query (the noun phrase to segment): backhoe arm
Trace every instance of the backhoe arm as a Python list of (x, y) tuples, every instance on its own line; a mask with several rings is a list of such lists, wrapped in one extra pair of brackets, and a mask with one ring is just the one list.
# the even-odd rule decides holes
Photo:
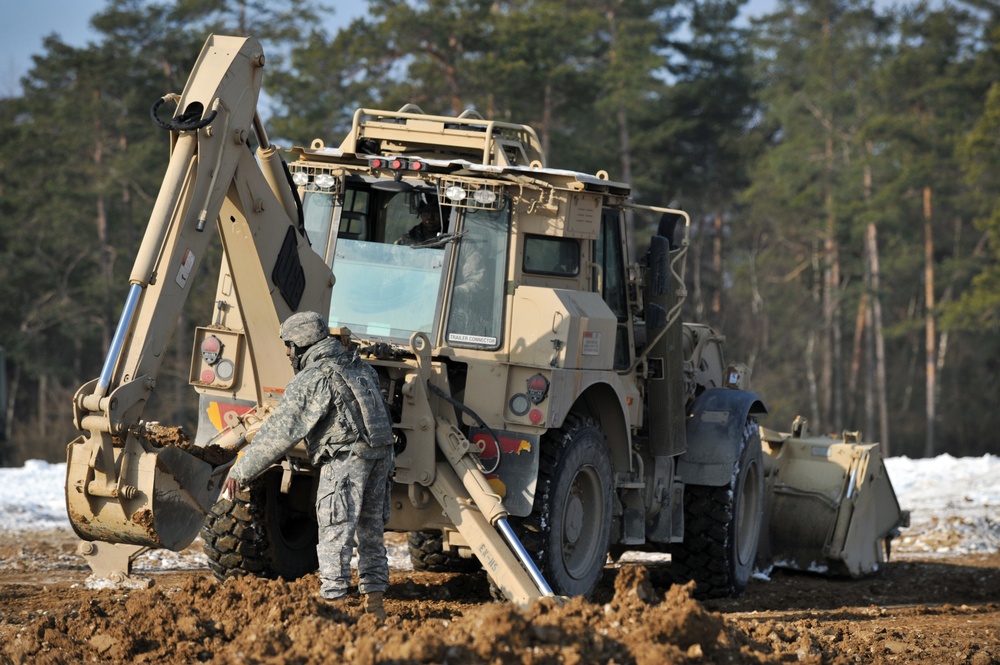
[[(256, 110), (264, 62), (263, 50), (256, 39), (210, 36), (177, 103), (178, 114), (169, 124), (153, 117), (171, 132), (171, 158), (131, 273), (127, 299), (100, 376), (81, 387), (74, 399), (74, 421), (83, 434), (69, 445), (66, 491), (70, 520), (77, 533), (85, 540), (128, 544), (136, 551), (146, 547), (184, 548), (194, 539), (218, 493), (223, 471), (177, 448), (159, 448), (148, 440), (142, 417), (170, 338), (212, 238), (218, 230), (241, 315), (245, 342), (251, 349), (251, 366), (242, 368), (247, 384), (255, 385), (258, 404), (275, 401), (292, 374), (277, 334), (280, 321), (299, 309), (328, 310), (332, 277), (330, 270), (310, 247), (301, 227), (294, 195), (276, 151), (267, 144)], [(256, 158), (248, 144), (254, 132), (260, 145)], [(99, 542), (81, 550), (101, 550)]]

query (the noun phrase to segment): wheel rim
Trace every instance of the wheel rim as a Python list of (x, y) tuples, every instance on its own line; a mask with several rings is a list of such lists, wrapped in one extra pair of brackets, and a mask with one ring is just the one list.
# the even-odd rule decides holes
[(587, 466), (580, 469), (574, 478), (568, 493), (562, 516), (561, 544), (563, 565), (569, 575), (575, 579), (584, 579), (592, 568), (595, 557), (600, 555), (600, 530), (597, 526), (604, 522), (603, 507), (604, 490), (597, 469), (591, 466)]
[(759, 464), (754, 460), (749, 463), (740, 489), (735, 526), (737, 530), (737, 555), (740, 565), (747, 565), (755, 555), (761, 516), (761, 494), (759, 490), (761, 481)]

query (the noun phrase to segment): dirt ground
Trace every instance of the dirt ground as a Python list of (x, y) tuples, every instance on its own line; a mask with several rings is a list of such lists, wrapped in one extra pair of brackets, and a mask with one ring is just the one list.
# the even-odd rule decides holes
[[(246, 577), (219, 582), (211, 576), (199, 540), (182, 554), (151, 552), (138, 559), (136, 573), (149, 583), (148, 588), (113, 588), (90, 579), (90, 570), (75, 552), (78, 540), (67, 530), (0, 533), (0, 663), (376, 663), (588, 664), (593, 663), (945, 663), (1000, 664), (1000, 554), (995, 546), (978, 555), (934, 554), (955, 551), (977, 522), (957, 515), (943, 519), (932, 516), (915, 537), (902, 538), (902, 553), (876, 575), (861, 580), (835, 579), (778, 570), (754, 579), (740, 598), (697, 602), (690, 586), (671, 586), (669, 561), (609, 564), (593, 600), (538, 601), (525, 610), (491, 600), (486, 575), (429, 574), (407, 571), (404, 534), (387, 534), (393, 568), (384, 624), (363, 612), (357, 596), (334, 608), (318, 600), (315, 574), (293, 582)], [(190, 443), (153, 431), (167, 446)]]
[(386, 603), (389, 619), (384, 625), (361, 611), (360, 599), (351, 598), (345, 609), (333, 609), (317, 601), (318, 580), (314, 575), (292, 582), (244, 578), (218, 583), (205, 566), (157, 571), (155, 560), (137, 571), (154, 582), (149, 589), (87, 588), (89, 570), (75, 554), (76, 539), (65, 531), (0, 534), (0, 663), (366, 663), (615, 664), (706, 663), (1000, 663), (1000, 553), (955, 558), (905, 555), (869, 579), (836, 579), (778, 571), (753, 580), (741, 598), (701, 602), (692, 599), (689, 588), (669, 584), (669, 563), (609, 565), (594, 601), (575, 599), (563, 606), (541, 600), (522, 613), (510, 604), (492, 602), (484, 576), (394, 572)]

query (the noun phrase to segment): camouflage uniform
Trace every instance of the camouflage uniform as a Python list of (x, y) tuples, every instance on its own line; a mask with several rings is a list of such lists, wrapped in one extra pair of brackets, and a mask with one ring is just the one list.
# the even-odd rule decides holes
[(350, 562), (356, 534), (359, 554), (359, 591), (364, 594), (381, 593), (388, 588), (388, 565), (384, 539), (384, 527), (389, 515), (390, 476), (394, 468), (391, 423), (374, 369), (355, 355), (349, 355), (337, 339), (329, 337), (309, 346), (300, 357), (292, 356), (293, 366), (302, 368), (287, 386), (283, 398), (230, 471), (230, 476), (243, 486), (281, 458), (301, 440), (305, 439), (310, 460), (320, 471), (316, 508), (319, 528), (318, 554), (322, 597), (332, 599), (344, 597), (350, 584)]

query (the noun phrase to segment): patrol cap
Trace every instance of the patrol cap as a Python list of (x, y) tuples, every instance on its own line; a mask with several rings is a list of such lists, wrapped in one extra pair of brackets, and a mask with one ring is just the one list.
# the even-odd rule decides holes
[(308, 347), (328, 337), (330, 333), (328, 325), (323, 316), (316, 312), (310, 311), (294, 313), (280, 327), (280, 338), (287, 343), (291, 343), (300, 348)]

